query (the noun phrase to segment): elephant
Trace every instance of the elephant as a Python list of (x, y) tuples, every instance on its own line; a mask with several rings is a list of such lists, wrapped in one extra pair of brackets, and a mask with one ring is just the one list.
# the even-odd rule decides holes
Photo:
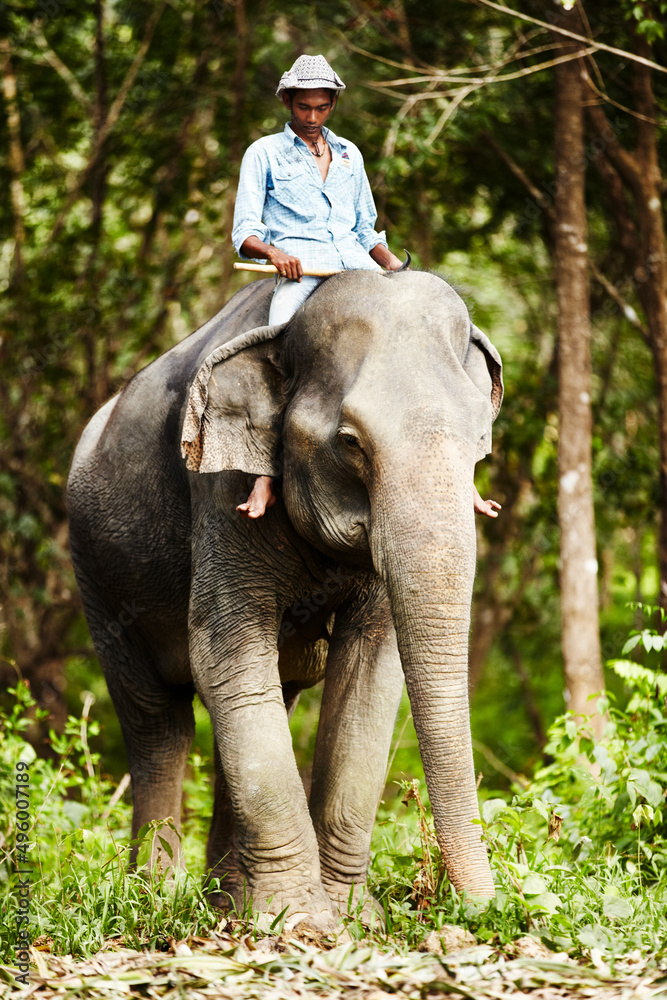
[[(438, 838), (448, 875), (456, 889), (489, 898), (495, 890), (480, 827), (468, 707), (467, 650), (476, 549), (473, 503), (473, 465), (491, 449), (491, 428), (503, 396), (501, 356), (473, 322), (459, 294), (437, 274), (410, 270), (402, 272), (345, 271), (325, 279), (287, 324), (266, 326), (273, 280), (248, 284), (202, 327), (135, 375), (89, 422), (75, 451), (68, 483), (71, 553), (87, 620), (122, 730), (131, 775), (134, 837), (145, 822), (173, 817), (175, 829), (162, 828), (178, 865), (182, 781), (194, 730), (192, 701), (196, 690), (211, 717), (215, 749), (215, 799), (207, 846), (208, 886), (215, 905), (240, 908), (251, 899), (254, 913), (285, 914), (288, 924), (329, 932), (350, 906), (370, 921), (377, 905), (366, 889), (371, 837), (404, 679), (407, 687)], [(296, 767), (288, 719), (301, 691), (324, 680), (309, 800)], [(260, 474), (275, 477), (276, 501), (258, 521), (243, 520), (235, 510)], [(155, 838), (152, 864), (163, 849)]]

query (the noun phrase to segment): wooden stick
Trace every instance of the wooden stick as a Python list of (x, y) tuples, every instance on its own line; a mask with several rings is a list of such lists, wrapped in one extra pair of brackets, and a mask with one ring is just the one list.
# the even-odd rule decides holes
[[(234, 262), (234, 269), (239, 270), (258, 272), (266, 274), (277, 274), (279, 270), (273, 265), (265, 265), (253, 263), (244, 263)], [(303, 269), (303, 276), (327, 277), (342, 272), (341, 270), (329, 270)]]

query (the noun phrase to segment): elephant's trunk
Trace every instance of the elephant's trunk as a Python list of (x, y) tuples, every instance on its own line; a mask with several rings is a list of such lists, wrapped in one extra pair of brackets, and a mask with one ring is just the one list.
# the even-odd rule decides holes
[(453, 885), (480, 896), (494, 896), (494, 887), (479, 824), (473, 823), (479, 816), (470, 733), (468, 694), (468, 637), (475, 559), (472, 460), (462, 447), (439, 462), (427, 457), (416, 472), (413, 455), (409, 477), (397, 470), (405, 463), (386, 469), (372, 499), (371, 543), (375, 564), (387, 587), (440, 848)]

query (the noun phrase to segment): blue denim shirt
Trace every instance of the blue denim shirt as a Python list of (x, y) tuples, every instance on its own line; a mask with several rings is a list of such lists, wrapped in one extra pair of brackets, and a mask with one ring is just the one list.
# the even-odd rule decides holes
[(242, 162), (235, 210), (232, 240), (237, 253), (246, 239), (252, 235), (300, 259), (304, 268), (331, 269), (381, 269), (368, 253), (379, 244), (387, 245), (385, 234), (375, 232), (376, 210), (360, 151), (353, 143), (338, 137), (328, 128), (322, 130), (331, 150), (332, 158), (326, 178), (323, 182), (315, 159), (303, 140), (286, 123), (284, 132), (260, 138), (248, 148)]

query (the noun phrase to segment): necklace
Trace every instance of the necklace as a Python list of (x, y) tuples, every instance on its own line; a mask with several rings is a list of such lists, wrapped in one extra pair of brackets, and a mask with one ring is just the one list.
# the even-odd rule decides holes
[(311, 154), (317, 157), (323, 156), (326, 148), (326, 142), (324, 142), (324, 146), (321, 150), (318, 146), (317, 140), (314, 140), (314, 150), (311, 150)]

